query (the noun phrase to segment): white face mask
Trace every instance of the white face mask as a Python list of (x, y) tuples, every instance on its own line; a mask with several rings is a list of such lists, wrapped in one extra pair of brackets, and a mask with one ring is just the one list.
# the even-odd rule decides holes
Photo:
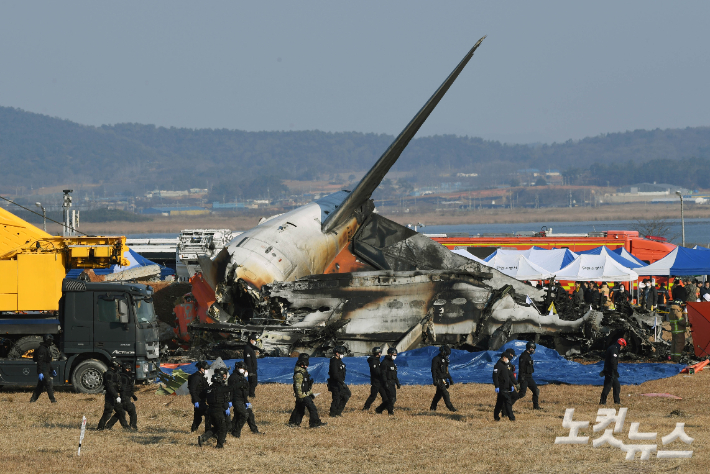
[(396, 355), (392, 355), (392, 360), (394, 360), (398, 357)]
[(242, 374), (246, 373), (245, 372), (245, 370), (243, 369), (239, 369), (239, 373)]

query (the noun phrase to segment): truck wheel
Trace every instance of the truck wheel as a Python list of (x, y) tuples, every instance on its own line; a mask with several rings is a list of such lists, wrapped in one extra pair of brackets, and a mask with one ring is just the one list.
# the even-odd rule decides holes
[(88, 394), (96, 394), (103, 392), (103, 373), (107, 370), (107, 366), (101, 361), (93, 359), (89, 359), (80, 363), (73, 372), (72, 377), (72, 384), (76, 392)]
[[(7, 358), (11, 359), (32, 358), (34, 352), (43, 341), (43, 336), (26, 336), (17, 340), (8, 353)], [(50, 353), (53, 359), (59, 358), (60, 352), (58, 348), (53, 344), (50, 348)]]

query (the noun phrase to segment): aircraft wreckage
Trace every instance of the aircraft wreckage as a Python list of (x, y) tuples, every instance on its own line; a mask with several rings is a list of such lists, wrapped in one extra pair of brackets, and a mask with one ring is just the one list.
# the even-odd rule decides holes
[(425, 236), (376, 214), (371, 195), (481, 44), (479, 40), (353, 190), (335, 193), (289, 212), (264, 220), (256, 227), (237, 236), (213, 258), (200, 255), (199, 262), (204, 274), (193, 282), (193, 293), (204, 306), (187, 328), (194, 347), (207, 339), (222, 345), (238, 344), (250, 332), (258, 332), (266, 353), (285, 356), (295, 351), (324, 355), (337, 344), (344, 344), (353, 355), (369, 354), (373, 346), (392, 346), (404, 350), (427, 344), (449, 343), (455, 346), (474, 349), (496, 349), (512, 337), (538, 340), (568, 356), (592, 349), (623, 334), (637, 351), (650, 354), (662, 350), (648, 341), (649, 321), (635, 320), (628, 314), (614, 316), (595, 311), (540, 314), (552, 295), (454, 253)]

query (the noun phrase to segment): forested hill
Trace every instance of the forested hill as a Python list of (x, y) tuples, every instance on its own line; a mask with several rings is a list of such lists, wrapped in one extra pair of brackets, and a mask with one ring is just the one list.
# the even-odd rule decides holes
[[(94, 127), (0, 106), (0, 191), (12, 189), (16, 186), (34, 187), (65, 184), (105, 182), (127, 190), (176, 189), (211, 186), (226, 182), (235, 184), (265, 176), (274, 178), (306, 180), (331, 177), (335, 173), (355, 173), (367, 170), (393, 140), (393, 136), (350, 132), (330, 133), (315, 131), (287, 132), (247, 132), (232, 130), (163, 128), (150, 125), (128, 124)], [(515, 170), (530, 168), (567, 170), (577, 168), (588, 171), (591, 165), (608, 165), (600, 169), (614, 169), (613, 165), (665, 160), (695, 159), (699, 162), (710, 161), (710, 127), (626, 132), (602, 135), (577, 141), (536, 146), (506, 144), (474, 138), (447, 135), (417, 138), (412, 141), (394, 169), (413, 172), (412, 180), (421, 184), (441, 182), (441, 174), (477, 173), (488, 182), (506, 183)], [(708, 174), (689, 171), (686, 179), (708, 179), (693, 174)], [(693, 187), (708, 187), (707, 183), (686, 183)]]

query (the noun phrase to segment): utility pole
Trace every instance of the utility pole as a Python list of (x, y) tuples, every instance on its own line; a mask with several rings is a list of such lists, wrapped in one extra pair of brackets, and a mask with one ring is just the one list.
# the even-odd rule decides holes
[(40, 208), (41, 208), (43, 216), (43, 229), (46, 233), (46, 210), (44, 206), (39, 202), (36, 202), (35, 205)]
[(676, 191), (676, 194), (680, 197), (681, 211), (681, 215), (682, 235), (682, 246), (685, 246), (685, 233), (684, 218), (683, 197), (681, 191)]
[(74, 230), (72, 226), (72, 221), (73, 221), (70, 210), (72, 206), (72, 198), (69, 194), (73, 192), (73, 190), (63, 190), (64, 195), (62, 208), (63, 214), (63, 223), (62, 236), (67, 237), (75, 235)]

